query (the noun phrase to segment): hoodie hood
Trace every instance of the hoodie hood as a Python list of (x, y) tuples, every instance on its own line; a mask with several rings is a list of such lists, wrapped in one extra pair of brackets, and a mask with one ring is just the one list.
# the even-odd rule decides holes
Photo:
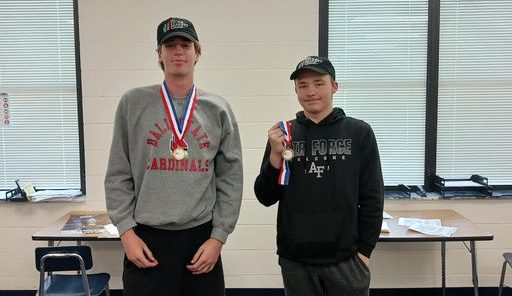
[(316, 124), (308, 118), (306, 116), (303, 111), (297, 112), (296, 115), (296, 119), (298, 123), (305, 124), (310, 123), (308, 124), (319, 125), (329, 125), (337, 122), (343, 119), (346, 115), (342, 108), (334, 107), (332, 112), (323, 119), (323, 120)]

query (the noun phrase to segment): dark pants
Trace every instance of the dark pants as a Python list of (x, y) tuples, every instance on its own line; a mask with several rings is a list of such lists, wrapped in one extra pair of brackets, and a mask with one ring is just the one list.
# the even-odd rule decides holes
[(224, 279), (222, 265), (220, 257), (211, 273), (197, 275), (193, 275), (186, 267), (190, 262), (198, 248), (210, 237), (212, 226), (211, 221), (204, 224), (190, 229), (173, 231), (156, 229), (145, 225), (139, 225), (134, 228), (137, 235), (144, 241), (159, 263), (156, 267), (152, 268), (141, 269), (136, 266), (125, 257), (123, 277), (124, 295), (129, 296), (200, 296), (208, 295), (217, 296), (224, 296)]
[(285, 290), (287, 296), (369, 296), (370, 273), (369, 268), (356, 256), (335, 264), (310, 265), (290, 260), (283, 257), (279, 258)]

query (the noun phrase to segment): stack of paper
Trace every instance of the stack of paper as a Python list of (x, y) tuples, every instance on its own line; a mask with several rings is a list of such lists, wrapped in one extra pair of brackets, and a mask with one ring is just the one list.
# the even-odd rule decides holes
[(416, 223), (409, 227), (409, 229), (425, 234), (437, 236), (441, 236), (448, 237), (452, 235), (457, 229), (456, 227), (452, 227), (440, 226)]
[(456, 227), (452, 227), (442, 226), (440, 219), (431, 219), (409, 218), (404, 218), (400, 217), (397, 225), (406, 226), (411, 230), (425, 234), (439, 236), (443, 236), (448, 237), (452, 235), (457, 229)]
[(439, 219), (430, 219), (410, 218), (406, 218), (400, 217), (398, 223), (398, 225), (402, 226), (406, 226), (409, 227), (415, 224), (421, 224), (430, 225), (441, 226), (441, 220)]
[(79, 190), (41, 190), (33, 193), (34, 194), (30, 196), (32, 202), (44, 201), (52, 199), (65, 200), (70, 199), (83, 195), (81, 191)]

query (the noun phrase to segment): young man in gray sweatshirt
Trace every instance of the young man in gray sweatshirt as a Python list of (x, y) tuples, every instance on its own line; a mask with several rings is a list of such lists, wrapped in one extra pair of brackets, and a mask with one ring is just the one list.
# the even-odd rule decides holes
[(194, 67), (202, 53), (197, 34), (192, 23), (185, 19), (170, 17), (157, 27), (158, 60), (164, 73), (164, 80), (161, 84), (132, 89), (122, 96), (116, 113), (113, 137), (105, 183), (107, 208), (112, 221), (118, 228), (126, 255), (124, 264), (123, 281), (125, 296), (189, 295), (224, 295), (224, 281), (220, 252), (228, 236), (233, 230), (238, 218), (242, 195), (242, 157), (238, 126), (229, 104), (220, 96), (198, 89), (194, 82)]

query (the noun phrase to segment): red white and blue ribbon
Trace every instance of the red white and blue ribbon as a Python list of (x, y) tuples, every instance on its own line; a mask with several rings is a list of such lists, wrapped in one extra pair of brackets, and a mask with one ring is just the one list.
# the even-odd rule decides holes
[(183, 116), (180, 121), (177, 114), (175, 106), (172, 99), (172, 95), (169, 90), (165, 81), (163, 81), (161, 87), (160, 91), (163, 105), (165, 110), (171, 127), (171, 131), (173, 135), (172, 149), (175, 149), (179, 147), (184, 149), (188, 148), (187, 144), (184, 138), (191, 124), (196, 105), (197, 97), (198, 93), (197, 88), (193, 85), (186, 99)]
[[(283, 158), (279, 176), (278, 181), (279, 185), (288, 185), (291, 173), (289, 165), (289, 161), (287, 161)], [(279, 126), (285, 137), (285, 139), (283, 143), (284, 148), (292, 147), (291, 146), (292, 137), (291, 134), (291, 123), (286, 121), (279, 121)]]

